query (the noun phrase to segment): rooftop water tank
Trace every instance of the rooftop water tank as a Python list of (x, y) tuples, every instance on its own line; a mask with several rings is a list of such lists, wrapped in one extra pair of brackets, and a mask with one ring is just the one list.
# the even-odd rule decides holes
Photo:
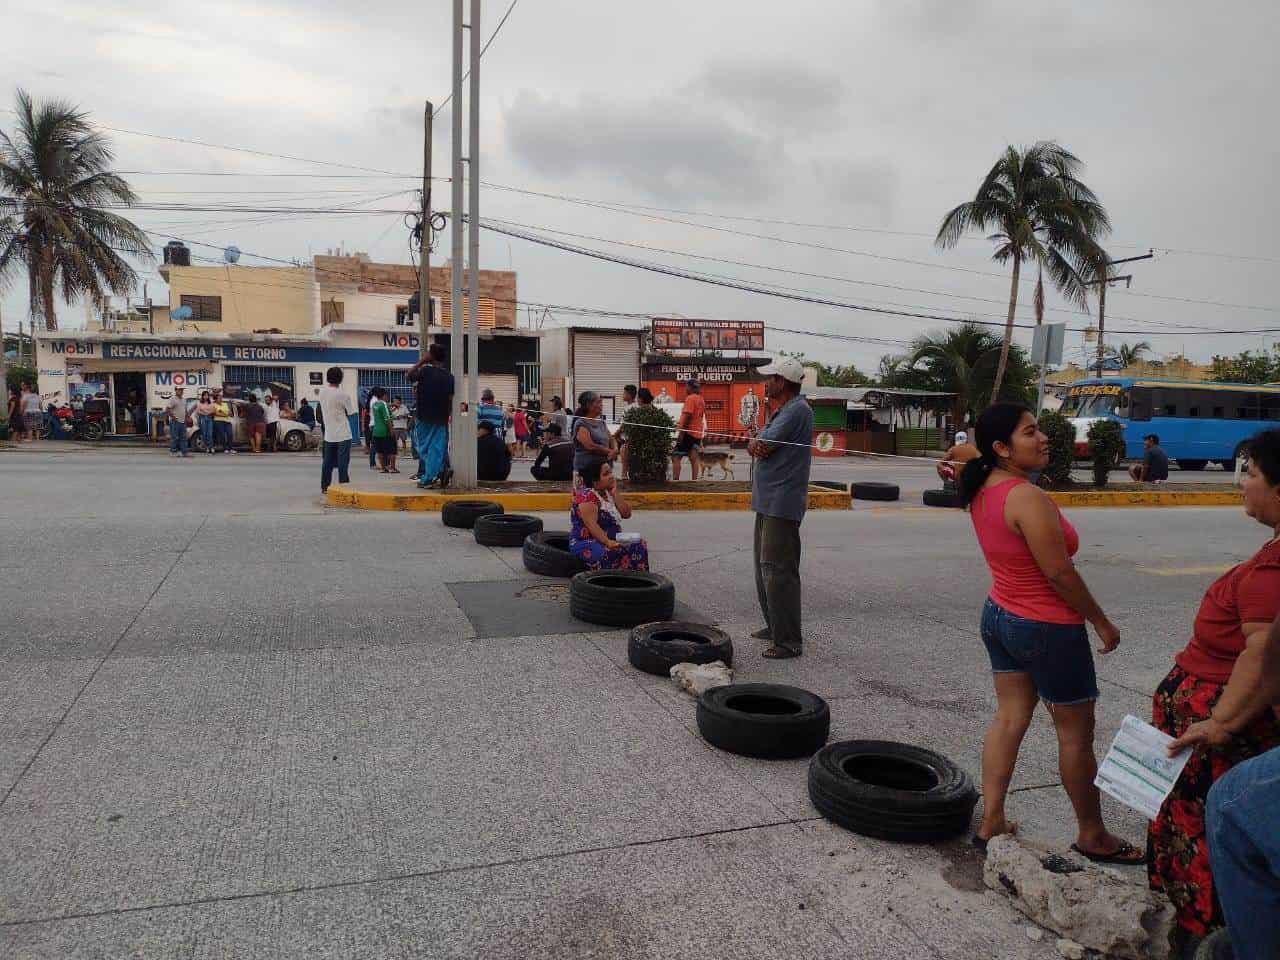
[(189, 248), (179, 240), (174, 240), (166, 243), (163, 252), (163, 260), (166, 265), (189, 267), (191, 263), (191, 257)]

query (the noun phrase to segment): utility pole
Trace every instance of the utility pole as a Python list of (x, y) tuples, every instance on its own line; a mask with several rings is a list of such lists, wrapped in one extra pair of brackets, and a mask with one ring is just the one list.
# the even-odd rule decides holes
[[(481, 0), (471, 0), (469, 30), (470, 49), (469, 138), (467, 171), (469, 192), (468, 238), (469, 242), (468, 311), (467, 329), (468, 387), (468, 402), (470, 411), (478, 411), (479, 399), (479, 348), (478, 325), (479, 261), (479, 187), (480, 183), (479, 160), (480, 78), (481, 40)], [(468, 444), (468, 468), (472, 487), (478, 482), (477, 444), (473, 441)], [(455, 104), (455, 112), (460, 111), (461, 102)], [(478, 424), (478, 418), (471, 421)]]
[(1097, 359), (1097, 374), (1100, 379), (1103, 374), (1103, 365), (1105, 357), (1105, 345), (1104, 334), (1106, 291), (1110, 283), (1124, 281), (1127, 287), (1131, 285), (1132, 275), (1110, 276), (1109, 267), (1120, 264), (1152, 259), (1154, 255), (1150, 249), (1148, 254), (1127, 258), (1106, 261), (1103, 267), (1103, 276), (1095, 280), (1087, 281), (1088, 284), (1099, 284), (1099, 309)]
[(451, 225), (450, 299), (451, 319), (450, 358), (455, 387), (450, 435), (450, 460), (457, 485), (465, 490), (475, 487), (475, 475), (470, 469), (475, 447), (474, 408), (463, 416), (463, 409), (467, 407), (467, 385), (464, 361), (465, 341), (462, 297), (463, 237), (462, 111), (463, 0), (454, 0), (453, 4), (451, 164)]
[(431, 317), (429, 263), (431, 231), (431, 200), (430, 196), (431, 180), (433, 105), (427, 100), (424, 109), (424, 144), (421, 228), (421, 240), (419, 274), (419, 324), (420, 358), (426, 358), (428, 351), (428, 330)]

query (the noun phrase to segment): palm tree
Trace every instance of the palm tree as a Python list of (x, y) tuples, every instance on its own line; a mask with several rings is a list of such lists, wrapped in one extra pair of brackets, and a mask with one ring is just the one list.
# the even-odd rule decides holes
[(1114, 348), (1111, 352), (1120, 362), (1122, 369), (1126, 369), (1135, 365), (1142, 359), (1142, 355), (1150, 351), (1152, 347), (1148, 341), (1141, 341), (1135, 344), (1122, 343), (1118, 348)]
[(1002, 355), (1002, 339), (986, 328), (973, 323), (967, 323), (944, 331), (921, 335), (914, 340), (905, 359), (908, 369), (922, 369), (928, 377), (930, 388), (956, 394), (952, 411), (955, 424), (962, 424), (981, 402), (980, 397), (990, 387)]
[(100, 306), (108, 293), (125, 295), (136, 285), (136, 273), (121, 253), (151, 258), (147, 234), (124, 217), (107, 211), (104, 206), (133, 203), (137, 199), (125, 180), (108, 169), (113, 157), (107, 138), (92, 128), (87, 115), (66, 101), (52, 100), (36, 104), (24, 90), (18, 88), (15, 136), (0, 132), (0, 223), (11, 222), (10, 228), (0, 230), (0, 285), (24, 266), (29, 280), (29, 308), (33, 318), (43, 316), (46, 329), (57, 330), (55, 287), (65, 303), (85, 296)]
[(1082, 165), (1078, 158), (1053, 141), (1043, 141), (1021, 150), (1010, 145), (988, 172), (973, 199), (954, 207), (942, 220), (935, 242), (942, 249), (953, 247), (968, 230), (995, 230), (988, 238), (998, 244), (992, 258), (999, 263), (1012, 262), (1010, 297), (1001, 355), (993, 384), (992, 401), (996, 399), (1004, 379), (1012, 339), (1022, 264), (1034, 261), (1069, 302), (1085, 307), (1089, 288), (1082, 276), (1088, 265), (1107, 259), (1095, 238), (1110, 232), (1110, 219), (1094, 193), (1077, 176)]

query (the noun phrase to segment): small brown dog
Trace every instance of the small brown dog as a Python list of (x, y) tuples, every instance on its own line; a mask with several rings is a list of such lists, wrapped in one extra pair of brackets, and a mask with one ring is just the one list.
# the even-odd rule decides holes
[(733, 462), (734, 456), (732, 452), (726, 451), (709, 451), (703, 450), (700, 455), (701, 467), (701, 474), (700, 479), (707, 477), (712, 467), (717, 467), (721, 472), (721, 479), (734, 479)]

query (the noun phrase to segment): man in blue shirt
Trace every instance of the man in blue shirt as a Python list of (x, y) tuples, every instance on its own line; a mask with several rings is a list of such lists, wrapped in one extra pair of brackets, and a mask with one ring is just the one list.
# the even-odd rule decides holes
[(492, 429), (495, 436), (502, 440), (505, 432), (505, 416), (502, 406), (495, 402), (495, 395), (491, 389), (485, 388), (481, 395), (481, 402), (477, 409), (477, 430), (480, 424), (488, 423)]
[(765, 395), (769, 408), (774, 411), (764, 429), (747, 445), (752, 461), (752, 510), (756, 513), (753, 546), (758, 598), (767, 625), (752, 636), (772, 643), (762, 655), (773, 660), (796, 657), (802, 654), (800, 557), (801, 553), (800, 525), (806, 511), (812, 451), (813, 411), (800, 395), (803, 372), (801, 364), (793, 358), (781, 358), (759, 370), (765, 378)]
[[(415, 384), (416, 420), (413, 439), (415, 452), (420, 464), (417, 480), (419, 488), (426, 489), (443, 473), (448, 450), (448, 432), (455, 384), (454, 377), (444, 368), (445, 352), (443, 345), (434, 343), (429, 346), (427, 355), (406, 373), (406, 379)], [(441, 484), (447, 483), (447, 476)]]

